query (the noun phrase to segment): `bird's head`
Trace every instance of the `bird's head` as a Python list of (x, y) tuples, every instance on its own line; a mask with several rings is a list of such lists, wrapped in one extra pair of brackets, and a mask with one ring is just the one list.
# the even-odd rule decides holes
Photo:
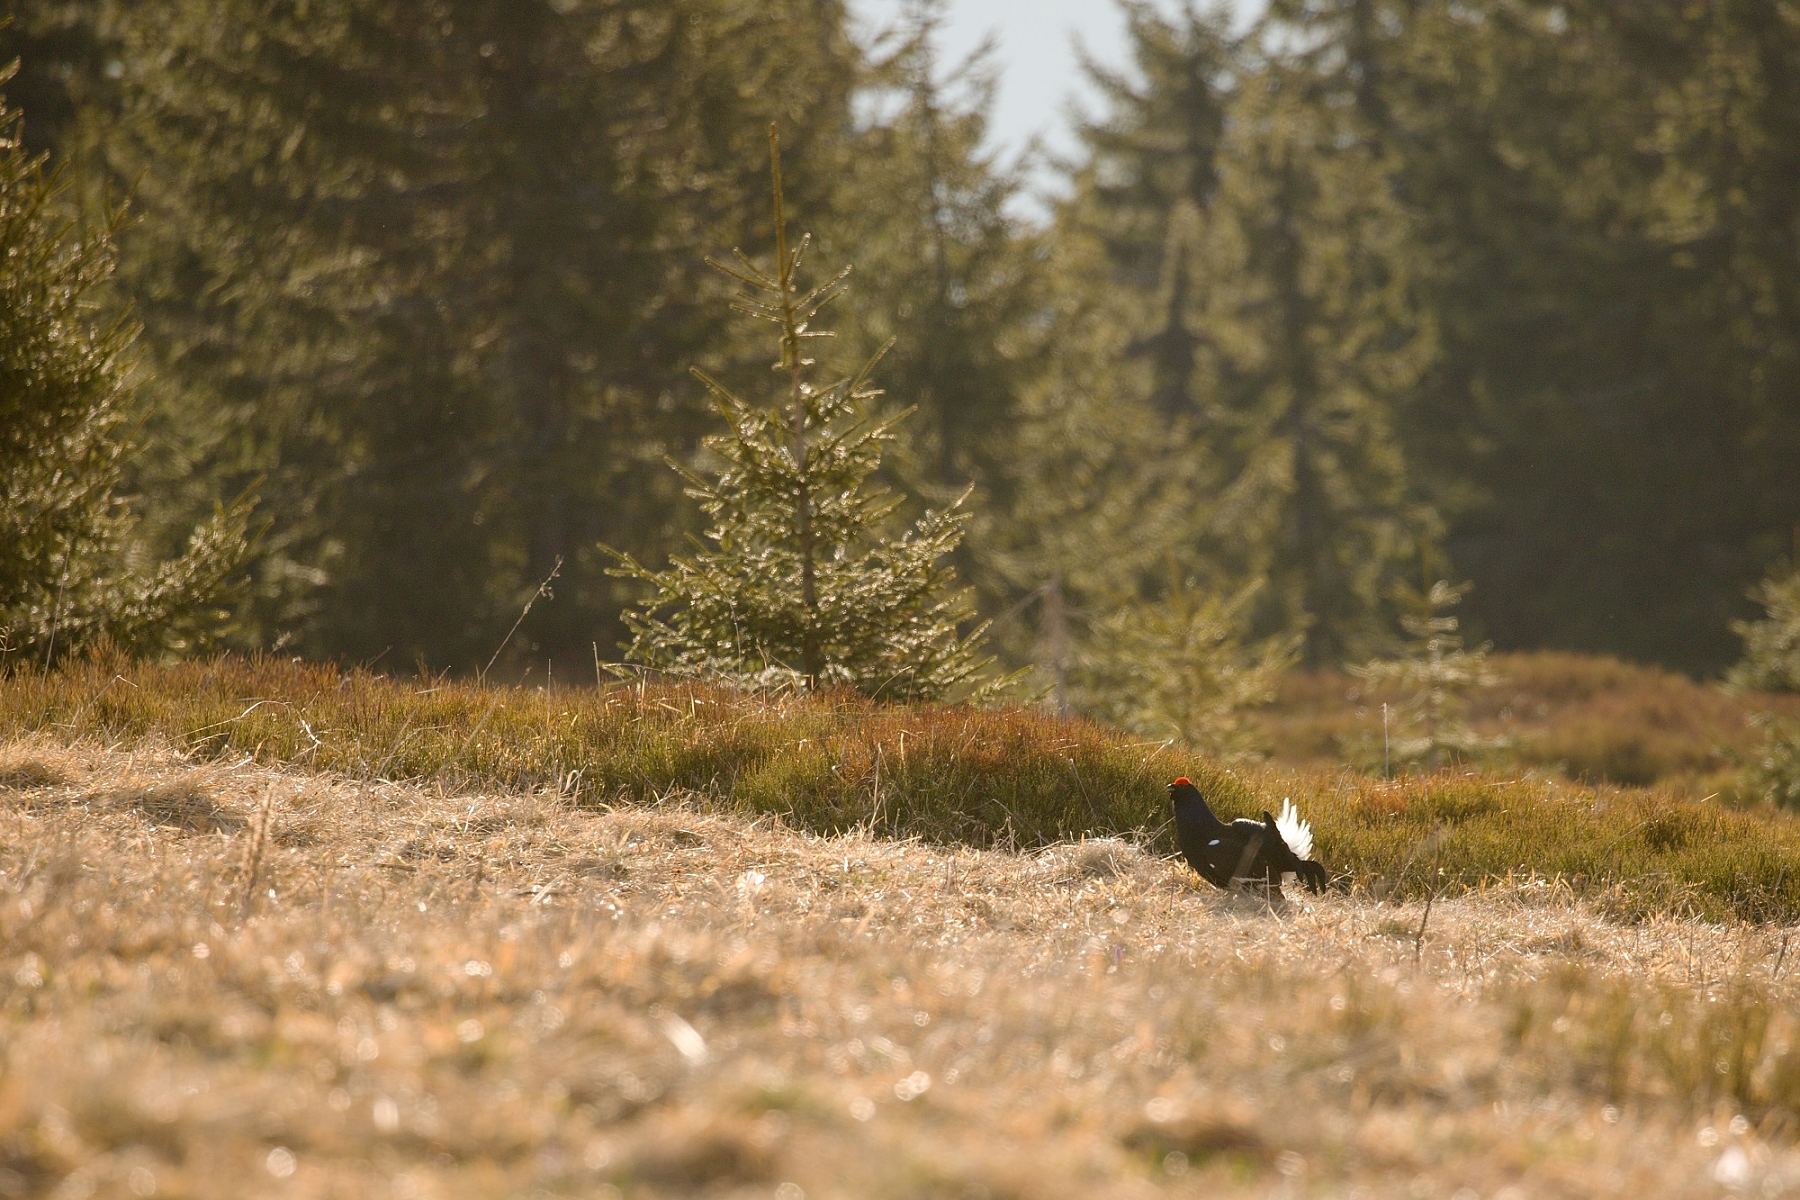
[(1167, 787), (1178, 828), (1195, 830), (1215, 827), (1219, 822), (1199, 790), (1189, 778), (1183, 776), (1172, 781)]

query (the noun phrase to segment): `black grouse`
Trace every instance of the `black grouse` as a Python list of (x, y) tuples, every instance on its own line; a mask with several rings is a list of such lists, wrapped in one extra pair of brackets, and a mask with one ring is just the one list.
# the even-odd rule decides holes
[(1322, 865), (1310, 859), (1312, 844), (1310, 825), (1300, 819), (1291, 802), (1285, 801), (1280, 819), (1264, 810), (1262, 823), (1241, 817), (1228, 824), (1217, 818), (1196, 786), (1184, 775), (1167, 786), (1174, 807), (1178, 844), (1185, 858), (1204, 879), (1225, 890), (1235, 883), (1255, 886), (1278, 894), (1284, 874), (1293, 873), (1314, 893), (1324, 891), (1329, 879)]

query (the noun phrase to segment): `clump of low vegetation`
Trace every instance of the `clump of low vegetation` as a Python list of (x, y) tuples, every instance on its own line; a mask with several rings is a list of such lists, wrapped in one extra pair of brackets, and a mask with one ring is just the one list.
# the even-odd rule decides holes
[[(690, 794), (721, 810), (779, 814), (800, 827), (826, 833), (858, 828), (945, 843), (1043, 845), (1093, 832), (1156, 829), (1164, 818), (1162, 784), (1192, 761), (1159, 743), (1143, 743), (1086, 721), (1059, 719), (1034, 710), (884, 704), (848, 691), (770, 695), (685, 680), (598, 681), (600, 686), (548, 690), (429, 679), (410, 681), (269, 657), (230, 657), (163, 667), (97, 657), (48, 674), (22, 672), (0, 685), (0, 730), (138, 739), (150, 736), (211, 759), (245, 755), (349, 776), (529, 790), (548, 787), (592, 804), (651, 803), (672, 793)], [(1191, 766), (1227, 792), (1242, 792), (1242, 782), (1201, 762)]]

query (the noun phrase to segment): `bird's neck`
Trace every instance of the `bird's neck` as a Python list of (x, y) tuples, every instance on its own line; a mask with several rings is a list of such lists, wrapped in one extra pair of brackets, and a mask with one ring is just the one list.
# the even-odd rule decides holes
[(1177, 808), (1178, 824), (1183, 824), (1202, 829), (1222, 828), (1223, 824), (1201, 797), (1190, 797), (1179, 802)]

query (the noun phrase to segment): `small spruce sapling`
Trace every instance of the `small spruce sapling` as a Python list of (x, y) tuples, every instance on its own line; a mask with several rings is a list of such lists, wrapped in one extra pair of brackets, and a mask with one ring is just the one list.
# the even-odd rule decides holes
[(875, 420), (866, 407), (881, 394), (867, 383), (886, 346), (853, 375), (815, 383), (816, 362), (803, 353), (807, 341), (832, 336), (812, 326), (820, 311), (845, 290), (850, 267), (804, 293), (796, 277), (811, 236), (789, 249), (783, 204), (778, 137), (770, 128), (776, 253), (771, 271), (737, 251), (734, 262), (706, 261), (745, 286), (733, 308), (777, 325), (784, 396), (770, 408), (753, 404), (705, 372), (694, 369), (730, 430), (704, 443), (725, 465), (713, 480), (672, 461), (711, 523), (693, 551), (655, 572), (617, 551), (614, 574), (650, 584), (652, 595), (622, 617), (634, 636), (626, 657), (656, 669), (756, 687), (850, 687), (875, 697), (931, 700), (979, 692), (987, 659), (979, 654), (984, 625), (963, 636), (958, 625), (972, 615), (967, 593), (957, 588), (947, 557), (960, 541), (967, 518), (957, 503), (927, 514), (897, 537), (887, 533), (901, 497), (869, 484), (894, 425), (908, 413)]
[(1755, 798), (1785, 809), (1800, 809), (1800, 723), (1766, 712), (1754, 712), (1749, 719), (1764, 731), (1764, 740), (1741, 773), (1739, 795)]
[(1488, 644), (1467, 650), (1459, 633), (1459, 619), (1449, 613), (1471, 587), (1438, 580), (1423, 591), (1404, 585), (1393, 594), (1403, 609), (1399, 621), (1407, 637), (1400, 657), (1373, 660), (1348, 670), (1369, 683), (1395, 682), (1412, 693), (1400, 706), (1401, 734), (1383, 748), (1384, 773), (1392, 762), (1421, 763), (1433, 771), (1443, 765), (1447, 755), (1471, 756), (1503, 748), (1507, 740), (1479, 735), (1464, 723), (1468, 692), (1493, 685), (1499, 681), (1487, 666)]
[(1220, 756), (1241, 757), (1253, 751), (1242, 725), (1242, 712), (1272, 700), (1279, 676), (1297, 662), (1303, 634), (1276, 636), (1248, 645), (1243, 640), (1244, 615), (1263, 583), (1256, 581), (1230, 595), (1206, 592), (1177, 578), (1167, 594), (1157, 601), (1130, 604), (1097, 621), (1091, 645), (1104, 648), (1102, 659), (1089, 672), (1091, 707), (1116, 724), (1146, 736), (1175, 739), (1187, 747)]
[[(1774, 571), (1749, 594), (1765, 609), (1765, 618), (1752, 622), (1735, 622), (1732, 628), (1745, 640), (1745, 656), (1725, 677), (1728, 690), (1800, 693), (1800, 527), (1796, 528), (1795, 566), (1785, 571)], [(1764, 733), (1764, 742), (1745, 765), (1740, 782), (1740, 791), (1784, 808), (1800, 808), (1800, 724), (1771, 712), (1757, 711), (1750, 718)]]
[[(1726, 682), (1731, 689), (1776, 692), (1800, 692), (1800, 558), (1794, 568), (1784, 572), (1773, 572), (1750, 592), (1750, 597), (1764, 608), (1766, 616), (1762, 620), (1733, 622), (1732, 628), (1745, 642), (1744, 658), (1727, 673)], [(1800, 549), (1800, 529), (1796, 529), (1796, 543)]]

